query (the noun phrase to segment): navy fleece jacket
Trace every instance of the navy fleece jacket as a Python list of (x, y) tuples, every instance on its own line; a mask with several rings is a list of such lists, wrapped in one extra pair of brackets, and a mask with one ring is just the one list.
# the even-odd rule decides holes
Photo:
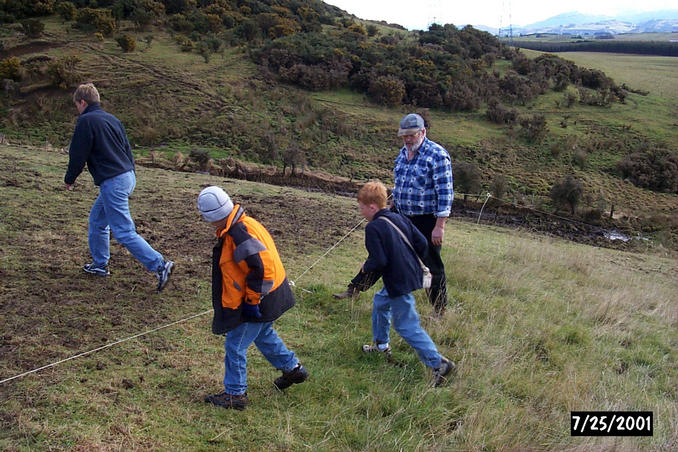
[(134, 169), (134, 160), (131, 148), (122, 123), (113, 115), (104, 111), (98, 103), (93, 103), (86, 108), (79, 117), (76, 124), (69, 151), (69, 164), (64, 180), (66, 184), (73, 184), (82, 171), (86, 162), (89, 171), (92, 175), (95, 185), (99, 185), (105, 180)]
[(406, 236), (422, 260), (426, 255), (428, 245), (424, 236), (411, 222), (408, 218), (387, 209), (383, 209), (376, 213), (373, 219), (367, 224), (365, 232), (365, 242), (369, 255), (363, 266), (365, 272), (380, 272), (386, 289), (390, 297), (394, 297), (404, 295), (421, 288), (423, 272), (415, 253), (394, 228), (387, 222), (378, 218), (384, 216), (392, 221)]

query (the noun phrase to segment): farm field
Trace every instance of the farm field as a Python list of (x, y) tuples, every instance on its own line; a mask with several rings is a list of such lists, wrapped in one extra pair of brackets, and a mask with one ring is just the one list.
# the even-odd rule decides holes
[[(600, 70), (611, 75), (617, 83), (624, 83), (632, 88), (647, 91), (649, 95), (664, 98), (678, 108), (678, 92), (675, 88), (678, 84), (678, 58), (668, 57), (590, 52), (559, 52), (558, 56), (574, 62), (579, 65)], [(527, 55), (536, 56), (542, 52), (523, 50)]]
[[(336, 302), (330, 293), (341, 290), (364, 258), (361, 227), (324, 258), (318, 259), (360, 221), (353, 199), (212, 176), (140, 167), (131, 206), (140, 233), (178, 265), (166, 291), (156, 295), (154, 279), (120, 246), (112, 245), (111, 278), (90, 278), (79, 269), (87, 261), (86, 226), (88, 209), (96, 191), (85, 174), (70, 194), (61, 188), (66, 156), (52, 151), (0, 146), (0, 217), (0, 318), (2, 322), (0, 380), (183, 319), (188, 320), (0, 385), (0, 449), (10, 451), (49, 450), (490, 450), (504, 449), (607, 450), (673, 450), (678, 444), (678, 332), (677, 275), (673, 258), (609, 250), (474, 223), (450, 220), (444, 250), (452, 302), (444, 319), (434, 320), (422, 294), (416, 294), (424, 325), (443, 353), (458, 363), (458, 375), (441, 388), (430, 387), (430, 376), (411, 349), (394, 333), (392, 345), (401, 367), (359, 352), (360, 345), (370, 341), (370, 291), (354, 302)], [(223, 367), (223, 342), (210, 333), (209, 264), (213, 233), (194, 207), (198, 191), (208, 184), (219, 184), (274, 234), (290, 278), (296, 282), (297, 306), (276, 323), (279, 333), (311, 372), (310, 380), (279, 394), (270, 383), (278, 375), (255, 349), (249, 351), (249, 409), (238, 413), (205, 405), (201, 398), (220, 389)], [(573, 410), (648, 410), (654, 413), (654, 436), (632, 438), (570, 437), (569, 414)]]

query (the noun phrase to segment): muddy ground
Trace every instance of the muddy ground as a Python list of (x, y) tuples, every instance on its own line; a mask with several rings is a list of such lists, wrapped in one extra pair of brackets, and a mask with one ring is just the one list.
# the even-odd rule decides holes
[[(214, 231), (200, 216), (195, 205), (197, 194), (203, 185), (221, 184), (237, 203), (242, 203), (246, 213), (260, 220), (274, 236), (281, 255), (311, 262), (321, 249), (327, 249), (355, 225), (357, 212), (352, 200), (336, 196), (320, 196), (279, 187), (259, 189), (256, 185), (220, 178), (137, 166), (137, 187), (129, 202), (138, 232), (156, 249), (177, 263), (177, 271), (163, 293), (155, 293), (156, 278), (115, 241), (111, 239), (110, 279), (82, 273), (82, 265), (90, 261), (87, 245), (87, 220), (90, 207), (98, 192), (86, 170), (78, 179), (73, 193), (65, 191), (62, 183), (68, 156), (54, 152), (12, 150), (0, 145), (0, 313), (0, 379), (11, 376), (113, 341), (132, 332), (138, 332), (211, 308), (209, 280)], [(95, 367), (107, 367), (107, 359), (93, 358)], [(156, 336), (154, 348), (172, 347)]]

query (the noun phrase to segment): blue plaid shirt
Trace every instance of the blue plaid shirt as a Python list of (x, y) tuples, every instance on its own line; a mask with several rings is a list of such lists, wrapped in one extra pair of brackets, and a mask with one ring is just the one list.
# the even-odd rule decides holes
[(408, 152), (404, 145), (395, 161), (393, 198), (396, 209), (401, 213), (408, 216), (433, 214), (437, 217), (448, 217), (451, 212), (452, 201), (454, 197), (452, 168), (449, 154), (443, 147), (430, 140), (426, 137), (412, 160), (408, 160)]

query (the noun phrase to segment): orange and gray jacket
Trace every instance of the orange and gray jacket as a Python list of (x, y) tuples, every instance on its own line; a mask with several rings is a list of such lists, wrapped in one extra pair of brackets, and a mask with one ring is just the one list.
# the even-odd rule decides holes
[[(227, 219), (225, 227), (217, 231), (218, 243), (213, 249), (212, 270), (212, 299), (214, 311), (212, 330), (214, 334), (223, 334), (235, 328), (246, 321), (267, 322), (275, 320), (295, 304), (294, 296), (289, 286), (284, 268), (272, 238), (264, 226), (254, 219), (245, 215), (241, 207), (237, 204)], [(254, 320), (242, 315), (242, 303), (258, 304), (263, 318)]]

